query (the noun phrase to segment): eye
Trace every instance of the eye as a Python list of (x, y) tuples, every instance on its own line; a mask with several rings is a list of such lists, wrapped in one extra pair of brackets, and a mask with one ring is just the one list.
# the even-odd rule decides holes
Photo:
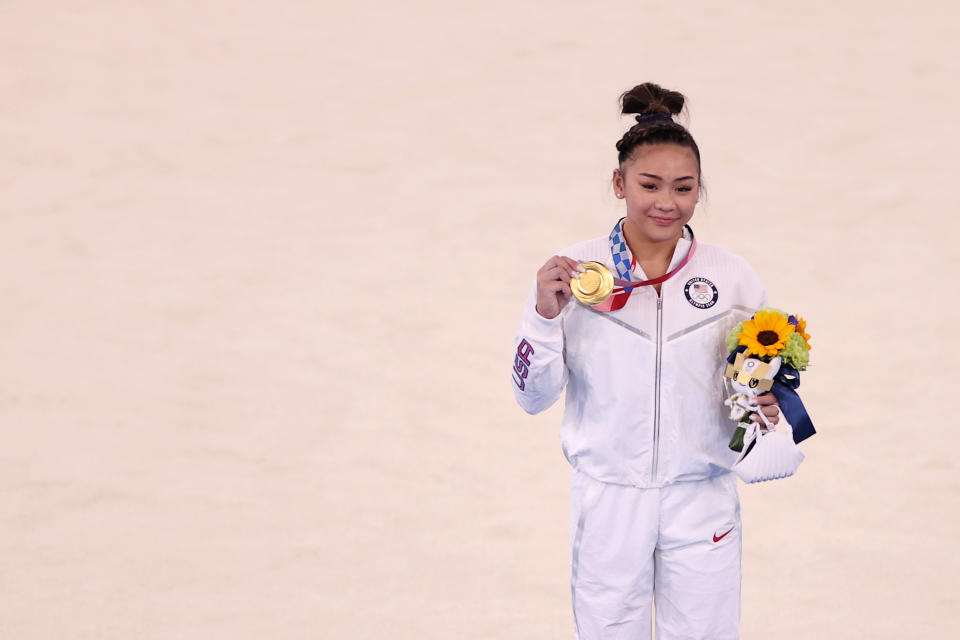
[(759, 385), (759, 380), (756, 378), (752, 378), (749, 382), (749, 387), (751, 388), (755, 388)]
[(641, 186), (646, 190), (651, 191), (656, 189), (656, 184), (652, 183), (643, 183)]
[(682, 186), (677, 188), (677, 190), (684, 193), (692, 191), (692, 187), (686, 186)]

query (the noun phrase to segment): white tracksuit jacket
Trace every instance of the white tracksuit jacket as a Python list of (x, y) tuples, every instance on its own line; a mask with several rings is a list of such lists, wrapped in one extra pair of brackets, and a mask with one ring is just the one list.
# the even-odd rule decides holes
[[(746, 260), (718, 247), (701, 243), (686, 266), (662, 285), (660, 297), (651, 285), (634, 289), (625, 306), (618, 311), (598, 312), (573, 298), (556, 318), (547, 320), (535, 312), (536, 284), (528, 298), (517, 337), (513, 373), (514, 391), (518, 402), (528, 413), (537, 413), (553, 405), (566, 385), (566, 400), (560, 435), (565, 456), (573, 467), (599, 481), (645, 488), (660, 487), (676, 482), (704, 479), (728, 472), (737, 455), (727, 447), (734, 427), (724, 408), (725, 337), (733, 326), (767, 303), (764, 286)], [(560, 254), (582, 261), (597, 261), (614, 270), (608, 237), (604, 236), (569, 247)], [(680, 239), (669, 269), (673, 269), (688, 252), (690, 240)], [(637, 267), (636, 278), (647, 279)]]

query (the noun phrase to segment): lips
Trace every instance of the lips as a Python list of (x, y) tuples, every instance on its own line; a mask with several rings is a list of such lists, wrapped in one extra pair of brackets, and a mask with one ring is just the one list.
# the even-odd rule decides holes
[(649, 216), (651, 220), (653, 220), (656, 224), (666, 226), (670, 225), (679, 220), (678, 218), (669, 218), (653, 216)]

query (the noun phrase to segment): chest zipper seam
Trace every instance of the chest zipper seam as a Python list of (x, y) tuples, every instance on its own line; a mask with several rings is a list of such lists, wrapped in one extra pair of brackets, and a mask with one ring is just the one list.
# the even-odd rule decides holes
[(653, 452), (652, 459), (651, 480), (655, 485), (657, 481), (659, 450), (660, 408), (661, 365), (662, 355), (662, 294), (658, 292), (657, 303), (656, 355), (655, 362), (655, 382), (654, 415)]

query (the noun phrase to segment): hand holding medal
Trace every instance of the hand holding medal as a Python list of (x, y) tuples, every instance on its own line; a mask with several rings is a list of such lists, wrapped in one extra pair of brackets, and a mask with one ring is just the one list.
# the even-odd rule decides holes
[(559, 315), (571, 298), (571, 280), (578, 277), (585, 269), (574, 259), (563, 256), (552, 256), (540, 269), (537, 273), (537, 298), (536, 309), (538, 314), (547, 319), (552, 319)]

